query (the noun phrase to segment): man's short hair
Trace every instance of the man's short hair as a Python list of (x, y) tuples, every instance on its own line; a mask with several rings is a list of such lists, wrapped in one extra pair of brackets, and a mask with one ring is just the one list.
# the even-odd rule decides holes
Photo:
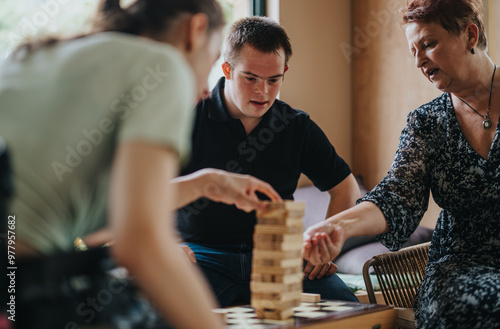
[(240, 19), (233, 23), (229, 30), (228, 34), (225, 40), (224, 60), (231, 65), (235, 65), (238, 61), (241, 50), (243, 46), (248, 45), (263, 53), (268, 53), (272, 52), (277, 53), (282, 48), (285, 53), (285, 65), (287, 65), (288, 61), (292, 54), (292, 50), (289, 38), (282, 26), (273, 20), (267, 17), (254, 16)]

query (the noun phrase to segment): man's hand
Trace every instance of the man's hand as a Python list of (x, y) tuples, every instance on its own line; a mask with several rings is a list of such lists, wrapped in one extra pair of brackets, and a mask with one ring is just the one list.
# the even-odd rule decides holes
[(195, 254), (191, 249), (189, 246), (185, 245), (180, 245), (180, 248), (185, 252), (189, 259), (192, 263), (196, 263), (196, 259)]
[(304, 277), (308, 277), (310, 281), (311, 280), (320, 279), (324, 277), (329, 277), (336, 273), (337, 269), (337, 267), (334, 263), (330, 262), (323, 264), (322, 264), (315, 266), (313, 265), (309, 262), (308, 261), (304, 269)]
[(344, 230), (339, 226), (335, 226), (327, 222), (322, 222), (308, 228), (303, 235), (303, 258), (307, 260), (314, 265), (320, 265), (331, 261), (338, 256), (342, 248), (344, 241)]

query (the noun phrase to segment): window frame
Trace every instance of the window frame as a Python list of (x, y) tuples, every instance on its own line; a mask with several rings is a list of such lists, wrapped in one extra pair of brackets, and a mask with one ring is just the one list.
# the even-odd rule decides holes
[(267, 16), (267, 0), (253, 0), (253, 9), (252, 11), (254, 16)]

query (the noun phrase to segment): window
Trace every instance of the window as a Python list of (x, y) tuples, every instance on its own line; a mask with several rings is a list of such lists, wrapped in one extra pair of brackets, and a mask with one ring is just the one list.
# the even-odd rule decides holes
[(0, 13), (0, 60), (2, 59), (20, 43), (34, 36), (39, 35), (56, 34), (62, 31), (66, 33), (74, 33), (83, 29), (86, 25), (88, 19), (96, 9), (97, 0), (81, 0), (77, 1), (65, 0), (0, 0), (0, 7), (2, 10)]
[[(226, 34), (229, 27), (231, 23), (242, 17), (250, 16), (252, 12), (253, 4), (251, 0), (219, 0), (224, 10), (225, 17), (228, 23), (224, 32), (224, 38)], [(223, 62), (223, 56), (221, 56), (214, 65), (208, 79), (208, 84), (209, 90), (213, 89), (219, 79), (219, 78), (223, 76), (222, 66)]]
[[(0, 60), (4, 59), (19, 43), (38, 35), (53, 35), (62, 33), (69, 35), (86, 30), (89, 26), (89, 21), (96, 9), (99, 0), (80, 0), (76, 1), (68, 0), (0, 0), (0, 34)], [(222, 6), (229, 26), (234, 21), (242, 17), (252, 15), (254, 6), (258, 10), (257, 14), (262, 14), (264, 0), (219, 0)], [(223, 61), (221, 57), (214, 66), (209, 78), (209, 87), (212, 88), (223, 74), (221, 67)], [(122, 4), (126, 5), (134, 0), (122, 0)]]

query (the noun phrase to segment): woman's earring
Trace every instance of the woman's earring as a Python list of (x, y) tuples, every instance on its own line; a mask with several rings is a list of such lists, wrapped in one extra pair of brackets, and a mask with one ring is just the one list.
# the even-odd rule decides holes
[(475, 53), (475, 51), (473, 47), (471, 50), (471, 54), (474, 55)]

